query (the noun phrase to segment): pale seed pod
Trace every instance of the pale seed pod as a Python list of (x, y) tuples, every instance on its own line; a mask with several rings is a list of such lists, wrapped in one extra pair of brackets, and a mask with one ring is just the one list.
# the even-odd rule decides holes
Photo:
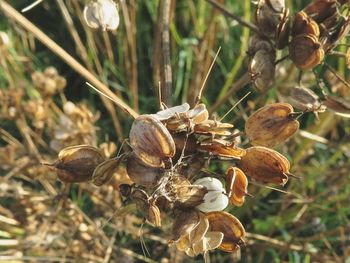
[(203, 212), (205, 212), (220, 211), (226, 208), (228, 204), (228, 199), (226, 195), (225, 194), (225, 189), (224, 189), (222, 184), (218, 179), (210, 177), (205, 177), (200, 179), (199, 179), (194, 182), (195, 185), (201, 185), (206, 187), (208, 191), (208, 192), (204, 197), (204, 202), (198, 205), (197, 209)]
[(311, 90), (306, 88), (298, 87), (292, 87), (291, 90), (289, 99), (290, 101), (295, 107), (300, 109), (304, 111), (319, 112), (323, 112), (326, 108), (322, 106), (318, 96)]
[(221, 158), (234, 159), (240, 159), (245, 154), (245, 150), (234, 145), (234, 142), (230, 142), (222, 139), (210, 139), (212, 138), (202, 141), (198, 148), (199, 151), (206, 152), (210, 154), (210, 155), (217, 156)]
[(92, 183), (96, 185), (97, 186), (101, 186), (109, 182), (113, 176), (120, 164), (123, 158), (122, 157), (120, 158), (107, 160), (100, 164), (96, 167), (92, 176)]
[(214, 231), (223, 233), (224, 236), (219, 248), (220, 249), (226, 252), (234, 252), (240, 249), (240, 245), (244, 244), (245, 230), (243, 226), (239, 220), (234, 216), (226, 212), (221, 211), (219, 212), (211, 212), (206, 215), (209, 221), (209, 231)]
[(315, 35), (309, 35), (303, 34), (292, 38), (292, 40), (289, 45), (289, 54), (290, 58), (299, 69), (306, 70), (311, 69), (320, 64), (324, 59), (325, 52), (321, 44), (318, 39)]
[(230, 203), (236, 206), (242, 206), (245, 200), (245, 196), (246, 196), (248, 192), (247, 191), (248, 181), (246, 176), (242, 170), (237, 167), (229, 167), (226, 172), (226, 191), (228, 194), (229, 199)]
[(289, 138), (298, 130), (299, 126), (299, 122), (294, 118), (300, 114), (293, 113), (293, 109), (291, 105), (287, 103), (275, 103), (266, 106), (253, 113), (248, 119), (245, 124), (245, 131), (252, 145), (256, 145), (269, 147), (273, 147), (285, 141)]
[(98, 28), (102, 28), (102, 30), (116, 30), (119, 25), (119, 20), (120, 20), (118, 11), (115, 3), (111, 0), (97, 0), (97, 2), (93, 2), (86, 6), (85, 7), (83, 13), (84, 19), (87, 25), (92, 28), (96, 29)]
[(240, 169), (248, 176), (249, 176), (257, 181), (265, 183), (271, 183), (283, 185), (288, 181), (288, 177), (290, 168), (290, 164), (288, 160), (282, 155), (276, 151), (268, 148), (259, 146), (249, 147), (251, 148), (246, 149), (246, 155), (240, 160), (239, 165)]
[(156, 167), (152, 167), (145, 165), (135, 154), (131, 154), (127, 157), (126, 166), (127, 174), (133, 182), (139, 185), (141, 185), (147, 188), (153, 187), (156, 186), (164, 174), (164, 169)]
[(233, 128), (233, 125), (228, 123), (223, 123), (219, 121), (213, 120), (206, 120), (202, 122), (195, 125), (193, 131), (194, 129), (194, 133), (202, 135), (209, 135), (216, 136), (214, 135), (223, 136), (228, 136), (232, 135), (232, 133), (229, 129)]
[(165, 109), (157, 112), (156, 114), (151, 114), (159, 120), (162, 121), (164, 121), (177, 116), (180, 114), (182, 114), (188, 112), (190, 109), (190, 105), (187, 103), (185, 103), (183, 104)]
[(174, 156), (176, 150), (174, 141), (171, 135), (165, 126), (157, 119), (151, 115), (140, 115), (134, 122), (131, 128), (129, 136), (131, 146), (133, 150), (137, 157), (141, 160), (147, 165), (153, 167), (164, 167), (164, 160), (170, 158)]
[(201, 240), (198, 241), (193, 244), (191, 249), (187, 250), (186, 253), (189, 256), (193, 257), (219, 247), (223, 241), (224, 235), (222, 232), (214, 231), (208, 231)]
[(68, 183), (72, 183), (90, 181), (92, 177), (94, 171), (97, 166), (105, 160), (102, 152), (97, 148), (91, 146), (85, 145), (78, 145), (65, 148), (59, 152), (58, 156), (58, 160), (53, 164), (56, 170), (58, 178), (62, 181)]

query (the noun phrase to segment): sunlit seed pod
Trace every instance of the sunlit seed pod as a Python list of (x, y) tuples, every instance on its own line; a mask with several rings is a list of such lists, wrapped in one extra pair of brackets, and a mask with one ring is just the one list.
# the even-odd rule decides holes
[(300, 35), (306, 35), (315, 36), (317, 39), (320, 35), (320, 32), (318, 24), (309, 16), (303, 11), (300, 11), (295, 15), (292, 26), (291, 35), (294, 37)]
[(209, 231), (214, 231), (223, 233), (224, 236), (219, 248), (220, 249), (226, 252), (233, 252), (240, 249), (240, 245), (244, 244), (245, 230), (243, 226), (239, 220), (234, 216), (226, 212), (221, 211), (219, 212), (211, 212), (206, 215), (209, 221)]
[(242, 170), (237, 167), (229, 167), (226, 172), (226, 191), (228, 195), (230, 203), (236, 206), (242, 206), (245, 200), (245, 196), (247, 195), (248, 191), (247, 189), (248, 185), (248, 181), (246, 176)]
[(161, 217), (159, 208), (155, 205), (154, 204), (150, 204), (148, 207), (148, 210), (146, 215), (145, 216), (145, 217), (150, 223), (156, 227), (160, 227), (161, 225)]
[(326, 19), (334, 15), (337, 11), (338, 1), (336, 0), (314, 0), (302, 10), (304, 11), (304, 12), (319, 24), (320, 23), (321, 23)]
[(225, 193), (225, 189), (224, 189), (222, 184), (218, 179), (210, 177), (205, 177), (195, 181), (195, 182), (192, 184), (205, 186), (207, 188), (208, 192), (204, 197), (204, 202), (198, 205), (196, 208), (201, 211), (204, 212), (220, 211), (226, 208), (228, 204), (228, 198)]
[(334, 96), (327, 95), (325, 99), (322, 103), (325, 106), (336, 114), (343, 117), (350, 118), (350, 100)]
[(193, 124), (198, 124), (208, 120), (209, 114), (207, 109), (206, 108), (205, 104), (201, 103), (201, 104), (196, 105), (193, 109), (189, 110), (187, 114), (188, 118), (190, 119)]
[(175, 245), (176, 243), (176, 248), (180, 251), (181, 251), (185, 252), (190, 250), (192, 246), (192, 244), (190, 242), (189, 238), (189, 234), (187, 234), (182, 236), (176, 241)]
[(292, 105), (304, 111), (319, 112), (323, 112), (326, 108), (322, 106), (318, 96), (311, 90), (306, 88), (298, 87), (292, 87), (291, 90), (289, 99)]
[(208, 231), (201, 240), (200, 240), (196, 242), (192, 245), (192, 250), (186, 253), (188, 254), (186, 255), (192, 256), (192, 252), (193, 252), (193, 256), (198, 256), (198, 255), (214, 249), (219, 247), (223, 241), (224, 235), (222, 232), (214, 231)]
[(280, 23), (279, 24), (275, 33), (275, 39), (276, 47), (277, 49), (281, 49), (285, 48), (288, 44), (289, 42), (290, 28), (289, 9), (286, 9), (283, 14), (283, 16)]
[(120, 164), (123, 159), (123, 157), (120, 158), (107, 160), (97, 166), (94, 171), (92, 177), (92, 183), (96, 185), (97, 186), (101, 186), (109, 182), (113, 176)]
[(184, 104), (172, 107), (159, 111), (155, 114), (153, 114), (158, 120), (162, 121), (167, 120), (171, 118), (176, 117), (177, 115), (185, 113), (189, 111), (190, 110), (190, 106), (188, 103), (184, 103)]
[(181, 176), (173, 176), (165, 186), (166, 193), (169, 199), (174, 202), (176, 207), (185, 208), (194, 207), (204, 202), (204, 196), (209, 192), (205, 186), (192, 184), (185, 178)]
[(179, 240), (181, 236), (188, 235), (200, 222), (201, 217), (200, 216), (201, 212), (197, 210), (193, 209), (187, 209), (185, 210), (179, 210), (175, 217), (172, 228), (172, 238), (171, 236), (170, 242), (175, 242)]
[(311, 69), (318, 65), (323, 61), (324, 57), (324, 50), (322, 46), (316, 37), (312, 35), (299, 35), (294, 37), (289, 45), (289, 54), (290, 58), (299, 69), (306, 70)]
[(194, 133), (204, 135), (209, 135), (228, 136), (232, 134), (232, 133), (229, 129), (233, 128), (233, 125), (228, 123), (223, 123), (219, 121), (213, 120), (207, 120), (202, 122), (195, 125), (193, 131), (194, 129)]
[(58, 156), (58, 160), (53, 165), (56, 170), (58, 178), (62, 181), (68, 183), (73, 183), (90, 181), (92, 177), (94, 171), (97, 166), (105, 160), (102, 152), (98, 149), (94, 147), (86, 145), (78, 145), (65, 148), (59, 152)]
[(120, 20), (118, 11), (115, 3), (111, 0), (97, 0), (97, 2), (92, 2), (85, 7), (83, 13), (84, 19), (87, 25), (92, 28), (96, 29), (98, 28), (102, 28), (102, 30), (116, 30), (119, 25), (119, 20)]
[(240, 159), (245, 154), (245, 150), (234, 145), (234, 143), (221, 139), (210, 139), (203, 140), (198, 148), (199, 152), (200, 151), (209, 153), (210, 155), (217, 156), (222, 158), (235, 159)]
[(204, 236), (207, 232), (209, 228), (209, 222), (205, 214), (204, 213), (200, 213), (199, 216), (200, 217), (199, 222), (189, 233), (189, 238), (190, 242), (192, 245), (197, 242), (203, 239)]
[(272, 183), (276, 184), (283, 185), (288, 181), (288, 177), (290, 168), (290, 164), (288, 160), (282, 155), (276, 151), (268, 148), (259, 146), (250, 147), (251, 148), (246, 149), (246, 155), (240, 160), (239, 164), (239, 168), (248, 176), (260, 182), (267, 183)]
[(248, 70), (252, 77), (253, 83), (256, 88), (261, 91), (265, 91), (269, 89), (270, 85), (274, 79), (275, 73), (275, 52), (271, 53), (264, 50), (259, 50), (253, 57), (250, 61)]
[(157, 119), (151, 115), (141, 115), (136, 119), (135, 119), (130, 131), (129, 137), (131, 146), (133, 150), (137, 157), (143, 161), (147, 165), (153, 167), (164, 167), (164, 159), (170, 158), (174, 156), (176, 150), (174, 141), (171, 135), (165, 126)]
[(269, 147), (273, 147), (285, 141), (289, 138), (298, 130), (299, 126), (299, 122), (294, 118), (299, 115), (293, 112), (293, 109), (291, 105), (287, 103), (275, 103), (266, 106), (253, 113), (248, 119), (245, 124), (245, 130), (246, 134), (250, 141), (251, 145), (256, 145)]
[(133, 182), (139, 185), (141, 185), (147, 188), (153, 187), (156, 186), (164, 174), (164, 169), (157, 167), (152, 167), (148, 166), (141, 161), (135, 154), (131, 154), (127, 157), (126, 164), (126, 170), (128, 175)]

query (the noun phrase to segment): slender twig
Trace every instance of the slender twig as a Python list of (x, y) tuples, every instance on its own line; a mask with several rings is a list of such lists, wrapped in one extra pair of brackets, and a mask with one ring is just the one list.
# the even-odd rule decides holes
[(132, 109), (123, 101), (118, 97), (104, 84), (99, 80), (75, 59), (62, 48), (51, 39), (37, 27), (33, 24), (10, 5), (4, 1), (0, 0), (0, 7), (5, 15), (19, 23), (21, 26), (30, 32), (41, 42), (51, 50), (69, 65), (77, 72), (91, 83), (98, 89), (114, 99), (119, 107), (130, 115), (135, 118), (138, 116), (138, 113)]
[(172, 106), (172, 74), (170, 54), (170, 37), (169, 28), (170, 18), (171, 4), (171, 0), (163, 0), (162, 8), (161, 13), (162, 11), (162, 49), (164, 77), (164, 82), (165, 82), (162, 86), (162, 101), (168, 106)]

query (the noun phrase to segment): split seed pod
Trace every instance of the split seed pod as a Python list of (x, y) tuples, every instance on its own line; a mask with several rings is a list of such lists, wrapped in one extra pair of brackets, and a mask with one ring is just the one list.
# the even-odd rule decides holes
[(299, 69), (305, 70), (312, 69), (323, 61), (325, 53), (319, 40), (315, 35), (308, 35), (304, 34), (293, 37), (291, 42), (289, 45), (289, 54), (290, 58)]
[(109, 182), (112, 177), (119, 166), (123, 158), (121, 157), (122, 158), (115, 159), (111, 159), (107, 160), (100, 164), (96, 167), (92, 176), (92, 183), (96, 185), (97, 186), (101, 186)]
[(202, 142), (198, 148), (199, 151), (211, 153), (209, 154), (223, 158), (236, 159), (240, 159), (245, 154), (245, 150), (241, 148), (235, 146), (233, 142), (229, 142), (225, 140), (219, 139), (207, 139)]
[(321, 23), (328, 18), (332, 16), (337, 12), (337, 8), (338, 2), (337, 0), (313, 0), (310, 4), (303, 9), (304, 12), (311, 17), (319, 24)]
[(157, 119), (151, 115), (140, 115), (134, 122), (131, 128), (129, 136), (131, 145), (136, 156), (141, 160), (147, 165), (153, 167), (164, 167), (164, 159), (170, 158), (174, 156), (176, 150), (174, 141), (171, 135), (165, 126)]
[(229, 199), (230, 203), (236, 206), (242, 206), (245, 200), (245, 196), (247, 195), (247, 191), (248, 181), (246, 176), (242, 170), (237, 167), (229, 167), (226, 172), (226, 191), (228, 194)]
[(207, 214), (207, 219), (208, 217), (210, 228), (209, 226), (210, 231), (217, 231), (223, 233), (224, 236), (221, 244), (218, 248), (226, 252), (234, 252), (240, 249), (240, 245), (244, 244), (245, 230), (243, 226), (239, 220), (234, 216), (226, 212), (220, 211), (222, 212), (212, 212)]
[(299, 126), (299, 122), (295, 119), (296, 113), (294, 113), (291, 105), (286, 103), (275, 103), (266, 106), (253, 113), (248, 119), (245, 124), (245, 131), (252, 145), (256, 145), (269, 147), (273, 147), (285, 141), (289, 138), (298, 130)]
[(198, 255), (214, 249), (220, 246), (224, 237), (224, 234), (220, 232), (216, 231), (217, 232), (212, 231), (208, 231), (201, 240), (198, 241), (193, 244), (191, 248), (186, 250), (185, 252), (188, 256), (193, 257), (198, 256)]
[(115, 30), (118, 28), (120, 19), (116, 5), (112, 0), (97, 0), (97, 2), (93, 2), (86, 6), (85, 7), (83, 12), (84, 20), (88, 26), (95, 29), (100, 28), (104, 30)]
[(223, 136), (230, 136), (232, 133), (229, 129), (233, 128), (233, 125), (229, 123), (223, 123), (219, 121), (213, 120), (206, 120), (194, 126), (194, 133), (202, 135), (211, 135), (216, 136), (214, 135)]
[(326, 106), (326, 107), (334, 112), (338, 115), (344, 117), (350, 118), (350, 101), (347, 100), (339, 97), (333, 96), (328, 96), (330, 95), (326, 96), (326, 100), (321, 103)]
[(185, 113), (190, 110), (190, 106), (188, 103), (184, 103), (184, 104), (172, 107), (159, 111), (155, 114), (153, 114), (158, 120), (162, 121), (167, 120), (176, 116), (177, 115)]
[(150, 167), (144, 164), (135, 154), (132, 154), (127, 157), (126, 166), (127, 173), (131, 180), (135, 183), (139, 185), (141, 185), (147, 188), (153, 187), (156, 186), (164, 174), (164, 169), (156, 167)]
[(59, 152), (57, 161), (52, 165), (56, 168), (58, 178), (62, 181), (67, 183), (71, 183), (84, 182), (91, 180), (94, 171), (97, 166), (105, 160), (102, 152), (97, 148), (91, 146), (85, 145), (78, 145), (65, 148)]
[(293, 87), (291, 90), (290, 96), (289, 98), (291, 103), (296, 107), (304, 111), (318, 112), (322, 112), (326, 109), (320, 104), (319, 97), (311, 90), (306, 88), (298, 87)]
[(305, 35), (312, 35), (318, 38), (320, 36), (320, 32), (318, 24), (309, 16), (303, 11), (299, 11), (295, 16), (293, 21), (292, 32), (292, 36)]
[(249, 147), (251, 148), (246, 149), (246, 155), (242, 157), (240, 161), (239, 166), (246, 175), (251, 177), (260, 182), (267, 183), (271, 183), (283, 185), (288, 181), (288, 176), (290, 168), (290, 164), (288, 160), (282, 155), (276, 151), (268, 148), (259, 146)]

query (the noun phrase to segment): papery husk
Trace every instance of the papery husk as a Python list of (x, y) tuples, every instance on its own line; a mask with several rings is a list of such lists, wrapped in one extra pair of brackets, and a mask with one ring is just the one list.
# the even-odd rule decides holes
[(76, 146), (67, 147), (60, 151), (58, 155), (58, 159), (53, 165), (56, 170), (58, 178), (62, 181), (68, 183), (74, 183), (90, 181), (92, 177), (94, 171), (97, 166), (105, 160), (102, 152), (97, 148), (87, 145), (78, 145)]
[(211, 212), (206, 215), (209, 221), (209, 231), (214, 231), (223, 233), (224, 236), (219, 248), (220, 249), (226, 252), (234, 252), (239, 249), (241, 244), (244, 244), (245, 230), (243, 226), (239, 220), (234, 216), (226, 212), (221, 211), (219, 212)]
[(248, 176), (252, 177), (257, 181), (267, 183), (271, 183), (283, 185), (288, 181), (288, 177), (290, 166), (289, 161), (282, 155), (275, 150), (260, 146), (250, 147), (251, 148), (246, 149), (246, 155), (240, 160), (239, 164), (239, 168)]
[(291, 33), (293, 37), (299, 35), (310, 35), (314, 36), (318, 38), (320, 36), (320, 32), (319, 27), (315, 20), (313, 19), (303, 11), (300, 11), (295, 15), (292, 26), (292, 30)]
[(169, 119), (177, 116), (180, 114), (182, 114), (188, 112), (190, 109), (190, 105), (187, 103), (185, 103), (180, 105), (164, 109), (164, 110), (159, 111), (155, 114), (152, 115), (161, 121), (165, 121)]
[(311, 90), (306, 88), (298, 87), (292, 87), (291, 90), (289, 99), (292, 104), (296, 107), (304, 111), (318, 112), (322, 112), (326, 109), (324, 108), (319, 100), (319, 97)]
[(176, 151), (175, 144), (171, 135), (167, 129), (158, 119), (151, 115), (142, 115), (135, 119), (130, 131), (129, 137), (130, 139), (130, 143), (136, 156), (141, 160), (147, 165), (153, 167), (164, 167), (164, 159), (170, 158), (174, 156)]
[(198, 150), (202, 152), (206, 152), (212, 155), (224, 158), (235, 159), (239, 159), (243, 156), (245, 155), (245, 150), (234, 145), (234, 143), (221, 139), (214, 139), (210, 138), (201, 142), (200, 147), (199, 145)]
[(228, 129), (233, 128), (233, 125), (228, 123), (223, 123), (219, 121), (213, 120), (206, 120), (194, 126), (194, 131), (196, 134), (205, 135), (209, 135), (228, 136), (232, 134), (232, 132)]
[(96, 185), (97, 186), (101, 186), (109, 182), (118, 168), (121, 162), (124, 158), (122, 157), (120, 158), (110, 159), (105, 161), (97, 166), (94, 171), (92, 177), (92, 183)]
[(245, 124), (245, 131), (252, 145), (256, 145), (269, 147), (273, 147), (285, 141), (289, 138), (298, 130), (299, 126), (299, 122), (295, 119), (295, 115), (293, 109), (291, 105), (286, 103), (275, 103), (266, 106), (253, 113), (248, 119)]
[(229, 167), (226, 172), (226, 191), (228, 195), (230, 203), (236, 206), (242, 206), (245, 200), (245, 196), (246, 196), (248, 192), (247, 189), (248, 185), (248, 181), (246, 176), (242, 170), (237, 167)]
[(334, 112), (338, 115), (343, 117), (350, 118), (350, 100), (346, 100), (346, 99), (334, 96), (327, 95), (325, 99), (322, 103), (325, 106), (330, 110)]
[(172, 230), (172, 236), (170, 240), (171, 241), (177, 241), (181, 238), (180, 237), (185, 235), (189, 235), (190, 233), (200, 222), (201, 217), (200, 216), (201, 212), (197, 210), (193, 209), (188, 209), (190, 210), (179, 210), (176, 215), (173, 223)]

